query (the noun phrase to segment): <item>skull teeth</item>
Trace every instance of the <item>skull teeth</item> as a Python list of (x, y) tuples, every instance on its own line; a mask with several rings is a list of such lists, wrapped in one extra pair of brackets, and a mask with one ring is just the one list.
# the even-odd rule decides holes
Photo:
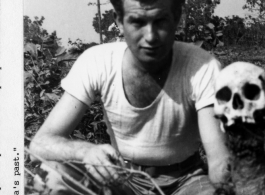
[(216, 81), (215, 86), (215, 98), (214, 109), (215, 113), (223, 124), (225, 128), (226, 127), (239, 123), (258, 124), (265, 124), (265, 74), (264, 69), (249, 63), (243, 62), (236, 62), (224, 68), (219, 75)]

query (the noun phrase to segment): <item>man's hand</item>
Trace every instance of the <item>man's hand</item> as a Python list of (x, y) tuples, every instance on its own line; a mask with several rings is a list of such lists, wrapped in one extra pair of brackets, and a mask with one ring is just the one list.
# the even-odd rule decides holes
[(102, 144), (104, 145), (96, 145), (93, 147), (83, 151), (82, 153), (83, 159), (83, 163), (84, 163), (87, 170), (99, 183), (104, 185), (110, 182), (112, 182), (118, 179), (119, 177), (119, 173), (120, 169), (113, 167), (116, 166), (124, 167), (124, 162), (122, 158), (118, 152), (111, 146), (107, 144)]

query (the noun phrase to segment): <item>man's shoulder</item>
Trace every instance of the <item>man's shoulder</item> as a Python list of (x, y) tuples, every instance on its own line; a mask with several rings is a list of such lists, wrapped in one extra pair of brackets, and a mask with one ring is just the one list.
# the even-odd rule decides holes
[(189, 58), (190, 60), (203, 61), (207, 61), (214, 58), (210, 53), (204, 50), (198, 46), (194, 45), (193, 43), (179, 42), (175, 41), (174, 44), (174, 48), (175, 54), (178, 54), (178, 56), (181, 56)]
[(103, 74), (111, 74), (112, 72), (117, 70), (121, 63), (123, 54), (127, 47), (127, 44), (122, 42), (117, 42), (119, 43), (108, 43), (94, 46), (90, 48), (89, 48), (84, 52), (82, 54), (78, 59), (79, 60), (75, 63), (78, 64), (85, 64), (84, 66), (90, 67), (88, 68), (90, 69), (96, 69), (98, 73)]
[(177, 67), (185, 67), (185, 69), (189, 71), (192, 75), (199, 71), (202, 68), (206, 70), (206, 69), (211, 68), (208, 70), (213, 69), (221, 69), (222, 66), (218, 60), (212, 55), (207, 51), (191, 43), (178, 42), (174, 42), (174, 57)]
[(102, 58), (102, 55), (115, 52), (120, 52), (124, 51), (124, 50), (127, 46), (128, 45), (124, 42), (115, 42), (111, 43), (108, 43), (97, 45), (87, 49), (85, 52), (86, 53), (93, 53), (94, 55), (98, 55), (97, 54), (101, 56)]

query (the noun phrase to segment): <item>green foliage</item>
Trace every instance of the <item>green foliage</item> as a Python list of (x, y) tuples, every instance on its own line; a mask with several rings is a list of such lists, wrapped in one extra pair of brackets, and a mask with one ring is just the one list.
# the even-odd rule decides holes
[(86, 44), (84, 43), (79, 39), (78, 39), (74, 42), (69, 39), (68, 43), (70, 46), (69, 50), (68, 51), (69, 53), (74, 54), (79, 54), (79, 55), (81, 54), (87, 49), (93, 46), (97, 45), (98, 44), (94, 42)]
[(47, 35), (47, 31), (41, 28), (42, 25), (45, 18), (42, 16), (40, 20), (38, 17), (33, 18), (35, 19), (34, 20), (33, 22), (28, 16), (24, 16), (24, 37), (27, 39), (23, 41), (30, 42), (28, 41), (35, 43), (35, 44), (41, 42), (41, 37), (45, 37), (43, 36)]
[[(261, 18), (265, 16), (261, 14), (257, 17), (250, 16), (246, 18), (242, 18), (238, 16), (227, 17), (223, 18), (214, 15), (214, 8), (221, 2), (217, 0), (212, 1), (202, 0), (187, 0), (184, 8), (183, 15), (179, 26), (176, 32), (176, 39), (187, 42), (192, 42), (203, 47), (204, 49), (209, 50), (213, 50), (214, 48), (226, 45), (242, 44), (249, 45), (254, 45), (258, 44), (263, 45), (265, 41), (265, 24)], [(248, 0), (246, 5), (244, 6), (245, 8), (254, 7), (258, 7), (259, 13), (265, 13), (264, 12), (264, 8), (260, 0)]]
[(220, 0), (187, 0), (185, 5), (184, 7), (184, 11), (186, 27), (189, 27), (190, 25), (194, 25), (197, 27), (200, 25), (206, 24), (210, 22), (212, 22), (211, 21), (216, 5), (220, 3)]
[(238, 42), (243, 35), (245, 34), (246, 30), (244, 22), (244, 19), (239, 17), (240, 16), (234, 16), (230, 17), (227, 17), (225, 18), (224, 39), (226, 43), (226, 44), (231, 45), (238, 43)]
[[(60, 46), (60, 40), (54, 31), (51, 35), (46, 30), (41, 28), (41, 26), (44, 21), (44, 17), (41, 17), (40, 21), (36, 16), (33, 23), (28, 16), (24, 16), (24, 116), (25, 138), (25, 146), (28, 146), (32, 138), (38, 130), (64, 92), (60, 85), (61, 80), (67, 75), (72, 66), (74, 61), (88, 48), (98, 44), (94, 43), (84, 43), (79, 39), (73, 42), (69, 39), (69, 49)], [(80, 139), (87, 140), (94, 143), (109, 143), (109, 138), (106, 132), (106, 125), (102, 122), (103, 116), (102, 106), (99, 102), (95, 102), (87, 111), (81, 122), (80, 122), (71, 136), (72, 139)], [(30, 161), (28, 153), (25, 153), (25, 158), (24, 165), (27, 172), (25, 175), (25, 194), (37, 194), (32, 188), (33, 177), (36, 172)]]
[(86, 140), (95, 144), (110, 143), (110, 139), (109, 136), (106, 131), (108, 129), (104, 121), (103, 123), (103, 109), (102, 105), (99, 101), (95, 101), (85, 114), (81, 121), (74, 132), (70, 135), (74, 138), (77, 139)]
[(218, 45), (223, 45), (223, 42), (220, 40), (223, 35), (222, 31), (223, 27), (222, 18), (213, 15), (216, 5), (221, 2), (218, 0), (187, 0), (185, 5), (183, 11), (182, 17), (180, 23), (176, 32), (176, 39), (182, 41), (188, 42), (192, 42), (203, 47), (203, 48), (207, 50), (211, 50)]
[[(101, 19), (101, 29), (102, 35), (104, 35), (105, 36), (104, 41), (104, 43), (108, 42), (117, 36), (118, 36), (119, 32), (117, 28), (116, 30), (115, 27), (113, 30), (109, 31), (109, 26), (114, 23), (113, 10), (111, 9), (112, 10), (108, 10), (103, 13)], [(99, 17), (98, 12), (94, 18), (93, 17), (93, 22), (92, 24), (96, 32), (99, 33)]]
[(246, 0), (246, 4), (243, 6), (243, 10), (244, 9), (250, 10), (251, 14), (245, 18), (245, 22), (247, 25), (247, 32), (245, 38), (254, 44), (259, 44), (261, 45), (265, 43), (265, 0)]
[(225, 43), (225, 45), (236, 45), (234, 44), (246, 45), (250, 46), (251, 45), (260, 45), (260, 46), (264, 45), (265, 41), (265, 23), (261, 23), (254, 18), (250, 16), (243, 18), (237, 16), (234, 16), (230, 17), (226, 17), (224, 21), (225, 23), (224, 29), (223, 31), (224, 37), (223, 35), (223, 40)]
[(25, 94), (24, 101), (25, 105), (24, 109), (25, 117), (25, 123), (24, 123), (26, 131), (26, 136), (30, 137), (34, 134), (37, 129), (33, 132), (27, 129), (33, 126), (37, 128), (43, 123), (48, 114), (54, 106), (60, 97), (63, 91), (60, 87), (59, 82), (60, 84), (60, 79), (63, 75), (62, 67), (57, 66), (55, 60), (51, 58), (38, 60), (34, 60), (31, 58), (25, 58), (24, 71), (25, 69), (24, 76), (24, 84)]
[[(179, 25), (176, 31), (176, 40), (191, 42), (209, 51), (211, 51), (217, 47), (221, 47), (225, 45), (243, 44), (250, 45), (260, 44), (261, 46), (265, 41), (265, 22), (262, 22), (262, 16), (264, 19), (264, 0), (247, 0), (246, 4), (243, 8), (254, 10), (254, 8), (260, 12), (259, 17), (248, 16), (248, 18), (243, 18), (236, 16), (222, 18), (214, 15), (214, 10), (219, 3), (220, 5), (220, 0), (186, 0), (185, 6), (183, 8), (183, 14)], [(103, 14), (101, 26), (102, 28), (102, 33), (105, 37), (104, 42), (111, 42), (117, 38), (119, 34), (119, 30), (116, 27), (109, 31), (109, 28), (114, 21), (113, 16), (113, 10), (109, 10)], [(96, 14), (93, 21), (93, 25), (97, 33), (99, 33), (98, 15)]]
[(256, 19), (260, 21), (259, 22), (265, 23), (265, 0), (246, 0), (246, 4), (243, 7), (243, 9), (248, 9), (249, 11), (257, 13), (257, 15)]
[[(44, 18), (42, 16), (40, 20), (36, 17), (33, 23), (28, 16), (24, 16), (24, 26), (26, 27), (24, 30), (24, 87), (25, 91), (24, 102), (24, 110), (25, 116), (24, 120), (25, 130), (25, 136), (30, 138), (35, 135), (36, 132), (44, 121), (63, 93), (63, 90), (60, 86), (60, 82), (67, 74), (72, 66), (73, 63), (78, 57), (82, 53), (88, 48), (98, 44), (94, 43), (83, 43), (79, 38), (75, 42), (69, 41), (69, 48), (68, 50), (58, 44), (59, 40), (56, 35), (56, 31), (50, 34), (45, 30), (41, 28)], [(99, 137), (97, 133), (106, 131), (106, 127), (101, 124), (102, 117), (98, 117), (102, 110), (100, 104), (94, 104), (87, 112), (84, 118), (76, 130), (83, 133), (85, 136), (90, 135), (89, 140), (95, 142), (101, 142), (95, 139)], [(93, 129), (89, 124), (96, 121), (97, 125), (92, 124)], [(26, 139), (24, 144), (28, 145), (29, 141)], [(97, 117), (90, 113), (97, 113)], [(75, 137), (76, 131), (75, 132), (72, 137)], [(96, 133), (95, 129), (99, 130)]]
[(36, 44), (41, 48), (41, 51), (42, 53), (48, 50), (49, 54), (53, 56), (55, 55), (56, 51), (60, 46), (60, 39), (57, 38), (56, 31), (52, 32), (49, 36), (48, 31), (44, 29), (43, 30), (42, 25), (45, 19), (42, 15), (41, 19), (37, 18), (39, 17), (35, 17), (35, 19), (33, 22), (28, 16), (24, 16), (24, 45), (31, 43)]

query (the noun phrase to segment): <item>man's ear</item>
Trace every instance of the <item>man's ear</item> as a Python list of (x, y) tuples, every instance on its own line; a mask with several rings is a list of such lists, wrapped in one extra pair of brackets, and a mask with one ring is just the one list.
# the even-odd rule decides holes
[(123, 34), (123, 21), (121, 17), (114, 11), (113, 16), (116, 23), (120, 31), (120, 34), (124, 35)]

